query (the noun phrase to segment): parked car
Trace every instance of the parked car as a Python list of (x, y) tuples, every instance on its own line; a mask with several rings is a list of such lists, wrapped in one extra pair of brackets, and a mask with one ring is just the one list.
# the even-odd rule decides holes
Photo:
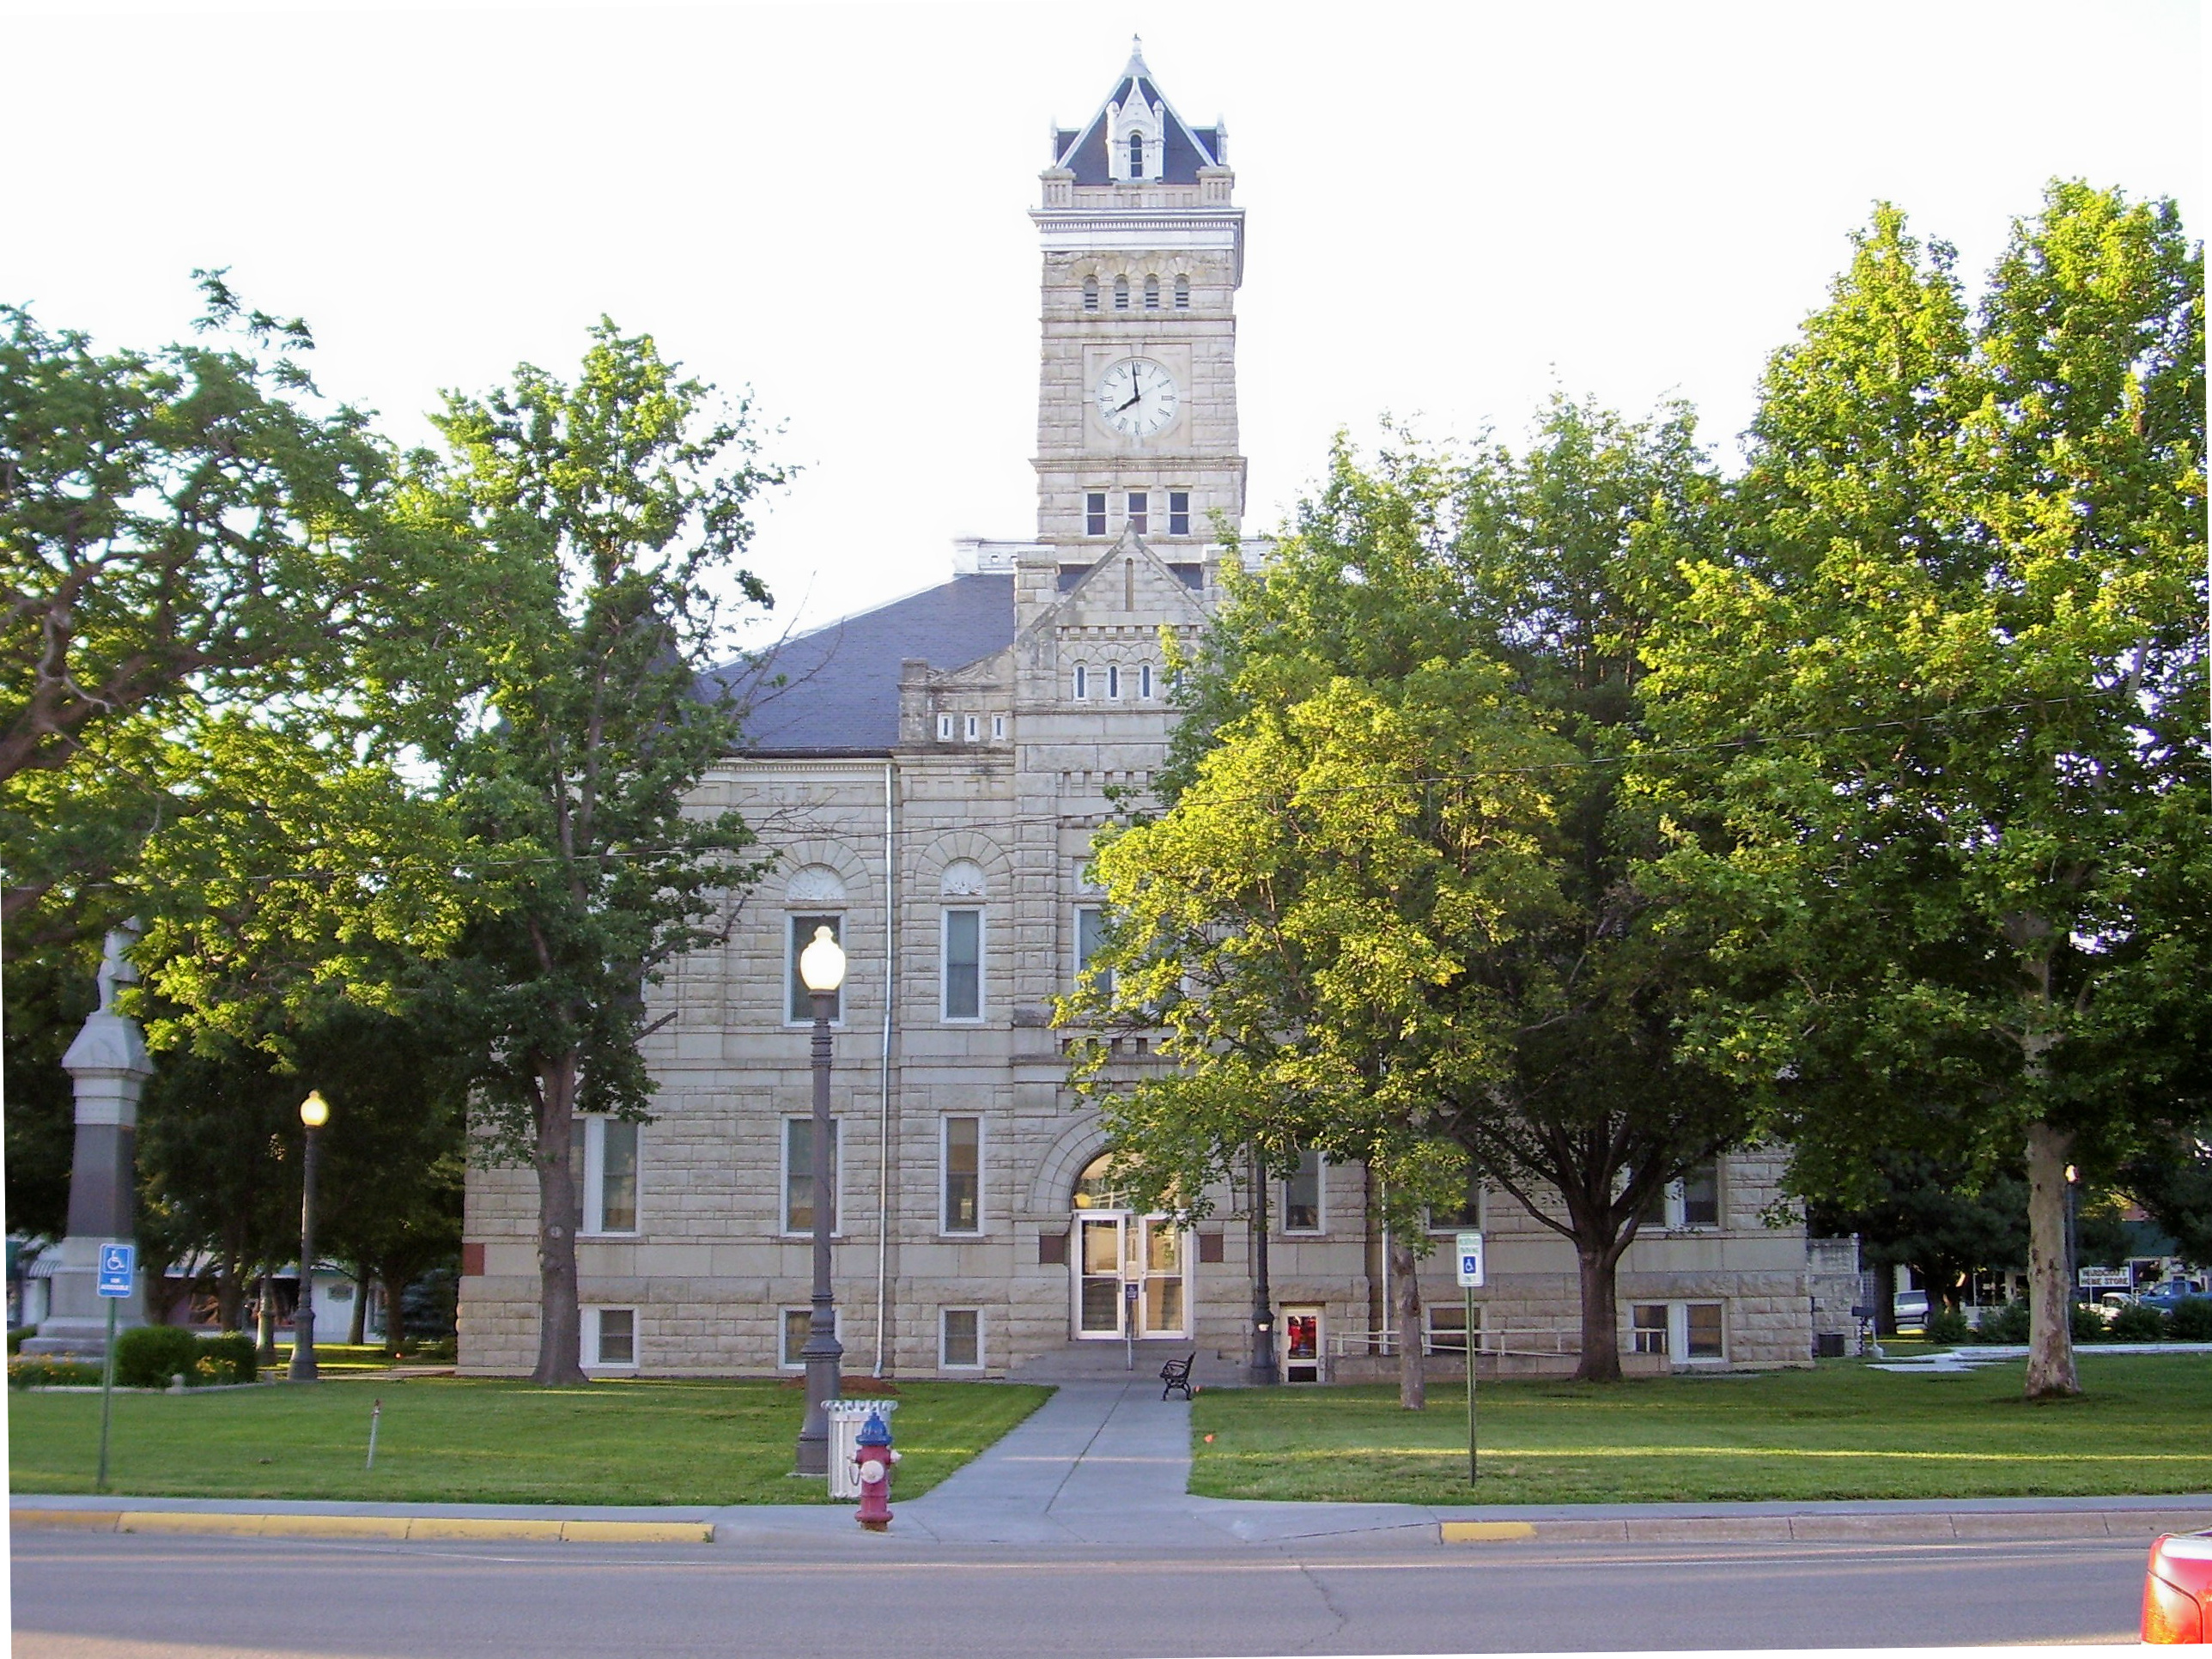
[(1924, 1331), (1930, 1305), (1929, 1297), (1925, 1291), (1899, 1291), (1893, 1297), (1893, 1317), (1895, 1328), (1901, 1333), (1908, 1330)]
[(2137, 1297), (2136, 1301), (2142, 1305), (2153, 1307), (2162, 1312), (2171, 1313), (2179, 1303), (2191, 1298), (2205, 1296), (2205, 1291), (2189, 1280), (2169, 1282)]
[(2212, 1530), (2199, 1533), (2163, 1535), (2154, 1542), (2149, 1553), (2141, 1623), (2141, 1640), (2146, 1644), (2203, 1644), (2212, 1626)]

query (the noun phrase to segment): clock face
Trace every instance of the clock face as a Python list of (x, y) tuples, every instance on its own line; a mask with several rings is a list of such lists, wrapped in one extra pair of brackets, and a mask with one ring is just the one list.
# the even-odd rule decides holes
[(1095, 396), (1100, 418), (1110, 428), (1133, 437), (1146, 437), (1159, 432), (1173, 421), (1179, 409), (1179, 393), (1172, 376), (1163, 366), (1148, 359), (1133, 358), (1112, 365), (1100, 377)]

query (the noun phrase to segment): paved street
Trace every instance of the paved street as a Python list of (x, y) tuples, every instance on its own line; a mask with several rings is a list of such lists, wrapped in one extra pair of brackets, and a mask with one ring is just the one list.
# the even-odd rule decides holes
[[(1529, 1516), (1537, 1535), (1461, 1545), (1440, 1541), (1437, 1510), (1387, 1505), (1246, 1504), (1187, 1497), (1188, 1408), (1139, 1388), (1073, 1385), (967, 1468), (921, 1499), (901, 1503), (890, 1535), (861, 1533), (845, 1508), (760, 1506), (689, 1511), (592, 1511), (711, 1518), (716, 1541), (706, 1545), (352, 1541), (16, 1528), (13, 1541), (15, 1652), (23, 1659), (216, 1659), (219, 1655), (561, 1659), (632, 1655), (1137, 1656), (1656, 1650), (2132, 1641), (2147, 1537), (2172, 1521), (2155, 1510), (1875, 1505), (1578, 1506), (1483, 1513)], [(370, 1504), (197, 1504), (171, 1509), (364, 1514)], [(523, 1506), (395, 1505), (388, 1512), (538, 1516)], [(18, 1497), (18, 1507), (90, 1503)]]

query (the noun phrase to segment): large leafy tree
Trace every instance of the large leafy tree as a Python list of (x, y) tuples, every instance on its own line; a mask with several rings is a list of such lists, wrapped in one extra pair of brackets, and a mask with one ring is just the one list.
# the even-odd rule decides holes
[(100, 932), (131, 902), (110, 884), (130, 874), (146, 833), (193, 811), (210, 786), (191, 728), (211, 709), (258, 708), (343, 695), (349, 642), (390, 630), (414, 591), (405, 544), (380, 537), (378, 506), (390, 483), (389, 453), (356, 409), (325, 404), (306, 372), (307, 327), (243, 306), (217, 273), (201, 272), (206, 339), (158, 350), (99, 351), (82, 333), (48, 331), (21, 307), (0, 307), (0, 840), (8, 960)]
[(2204, 397), (2203, 264), (2171, 205), (2058, 182), (2035, 217), (2018, 222), (1978, 311), (1969, 308), (1948, 248), (1915, 240), (1895, 210), (1879, 211), (1825, 307), (1770, 365), (1723, 553), (1681, 549), (1689, 591), (1650, 641), (1655, 785), (1683, 839), (1648, 890), (1707, 912), (1734, 988), (1705, 1008), (1694, 1040), (1714, 1063), (1771, 1083), (1803, 1153), (1799, 1180), (1842, 1194), (1866, 1176), (1863, 1148), (1975, 1146), (1984, 1167), (2025, 1152), (2032, 1308), (2031, 1396), (2075, 1392), (2063, 1253), (2066, 1165), (2106, 1171), (2183, 1098), (2207, 1007), (2203, 918), (2212, 914), (2212, 821), (2206, 813)]
[(627, 336), (603, 320), (572, 383), (527, 365), (487, 398), (450, 395), (438, 422), (447, 455), (416, 458), (404, 510), (501, 584), (497, 601), (454, 622), (480, 694), (425, 745), (457, 821), (480, 848), (465, 927), (440, 979), (488, 1056), (477, 1085), (478, 1130), (491, 1153), (526, 1158), (537, 1176), (541, 1300), (537, 1381), (580, 1380), (573, 1121), (580, 1110), (642, 1115), (653, 1086), (640, 1056), (645, 989), (671, 957), (713, 939), (730, 893), (750, 879), (751, 834), (736, 812), (690, 810), (696, 785), (736, 740), (737, 707), (702, 672), (725, 650), (732, 608), (766, 603), (764, 588), (741, 567), (753, 497), (783, 475), (760, 459), (745, 406), (724, 409), (704, 384), (681, 377), (646, 336)]
[(1455, 459), (1406, 448), (1364, 469), (1340, 448), (1328, 484), (1261, 573), (1224, 611), (1192, 677), (1164, 811), (1110, 840), (1097, 860), (1117, 918), (1104, 979), (1067, 1016), (1166, 1025), (1177, 1073), (1121, 1091), (1101, 1071), (1090, 1084), (1113, 1095), (1107, 1118), (1136, 1184), (1153, 1194), (1195, 1194), (1249, 1141), (1279, 1165), (1298, 1145), (1366, 1161), (1390, 1183), (1393, 1239), (1419, 1238), (1419, 1208), (1451, 1194), (1471, 1164), (1574, 1245), (1581, 1273), (1583, 1376), (1620, 1376), (1615, 1269), (1664, 1184), (1747, 1133), (1749, 1094), (1676, 1054), (1672, 1029), (1699, 971), (1693, 940), (1656, 927), (1657, 909), (1627, 878), (1654, 826), (1620, 801), (1617, 761), (1638, 729), (1636, 647), (1665, 578), (1639, 552), (1654, 515), (1693, 526), (1709, 492), (1685, 410), (1635, 424), (1559, 399), (1524, 456), (1490, 448)]

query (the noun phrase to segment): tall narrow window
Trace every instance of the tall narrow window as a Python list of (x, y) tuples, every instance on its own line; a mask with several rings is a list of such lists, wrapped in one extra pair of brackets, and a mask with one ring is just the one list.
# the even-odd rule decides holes
[(977, 740), (980, 732), (979, 716), (972, 714), (963, 716), (963, 732), (965, 739), (971, 742)]
[(1088, 672), (1085, 665), (1077, 664), (1073, 672), (1073, 696), (1079, 701), (1089, 696)]
[(981, 1368), (981, 1312), (978, 1309), (942, 1309), (941, 1314), (940, 1367), (948, 1370), (978, 1370)]
[(1107, 532), (1107, 495), (1104, 491), (1086, 493), (1085, 501), (1085, 533), (1091, 536), (1104, 536)]
[(1141, 535), (1148, 532), (1148, 492), (1132, 491), (1127, 493), (1126, 501), (1128, 526)]
[(1161, 295), (1160, 284), (1157, 276), (1146, 276), (1144, 286), (1144, 309), (1152, 311), (1160, 309)]
[(1094, 276), (1085, 278), (1082, 292), (1082, 306), (1085, 312), (1096, 313), (1099, 309), (1100, 294), (1097, 278)]
[(586, 1233), (631, 1234), (638, 1231), (638, 1167), (639, 1124), (592, 1114), (583, 1120), (583, 1212), (580, 1229)]
[[(1104, 946), (1106, 931), (1105, 911), (1098, 906), (1084, 906), (1076, 909), (1075, 967), (1079, 978), (1091, 969), (1093, 960)], [(1101, 968), (1094, 977), (1094, 986), (1101, 994), (1110, 994), (1113, 982), (1111, 970)]]
[(943, 1018), (948, 1020), (969, 1020), (981, 1018), (981, 913), (978, 908), (946, 908), (942, 914), (942, 957)]
[(1177, 537), (1188, 536), (1190, 532), (1190, 492), (1187, 490), (1171, 490), (1168, 493), (1169, 512), (1168, 534)]
[(981, 1118), (961, 1116), (943, 1119), (943, 1178), (941, 1230), (947, 1233), (975, 1233), (981, 1231), (980, 1203), (981, 1147)]
[(1689, 1359), (1711, 1358), (1717, 1359), (1724, 1357), (1723, 1308), (1720, 1303), (1691, 1303), (1685, 1308), (1685, 1355)]
[(1130, 289), (1127, 276), (1116, 276), (1114, 287), (1115, 309), (1118, 312), (1127, 312), (1130, 307)]
[(1670, 1229), (1716, 1228), (1721, 1224), (1717, 1161), (1700, 1164), (1666, 1188), (1661, 1203), (1653, 1207), (1659, 1210), (1665, 1226)]
[[(793, 915), (788, 918), (788, 939), (787, 972), (788, 991), (787, 1019), (793, 1023), (811, 1023), (814, 1017), (813, 998), (799, 973), (799, 958), (805, 947), (813, 940), (818, 927), (828, 927), (833, 939), (842, 943), (842, 917), (836, 915)], [(830, 996), (830, 1016), (833, 1022), (842, 1019), (842, 989)], [(943, 728), (942, 736), (951, 737), (950, 725)]]
[(1174, 305), (1176, 309), (1188, 309), (1190, 305), (1190, 286), (1188, 276), (1179, 276), (1175, 279), (1174, 294)]
[(1118, 665), (1109, 665), (1106, 671), (1106, 696), (1109, 700), (1117, 700), (1121, 696), (1121, 670)]
[[(790, 1233), (811, 1233), (814, 1224), (814, 1144), (812, 1119), (809, 1117), (786, 1119), (785, 1129), (784, 1231)], [(833, 1233), (837, 1230), (841, 1180), (838, 1122), (831, 1121), (825, 1156), (830, 1175), (830, 1207), (828, 1221)]]
[(1282, 1229), (1285, 1233), (1319, 1232), (1322, 1228), (1322, 1164), (1320, 1153), (1313, 1148), (1304, 1149), (1297, 1167), (1283, 1179), (1281, 1203)]
[(1128, 177), (1132, 179), (1142, 179), (1146, 175), (1143, 135), (1138, 132), (1131, 132), (1128, 137)]
[(1463, 1200), (1458, 1206), (1450, 1208), (1431, 1208), (1428, 1212), (1428, 1226), (1431, 1231), (1452, 1231), (1480, 1229), (1484, 1224), (1481, 1198), (1482, 1179), (1480, 1171), (1470, 1165), (1464, 1178)]
[(1143, 700), (1150, 700), (1154, 695), (1153, 669), (1150, 664), (1140, 665), (1139, 671), (1139, 697)]

